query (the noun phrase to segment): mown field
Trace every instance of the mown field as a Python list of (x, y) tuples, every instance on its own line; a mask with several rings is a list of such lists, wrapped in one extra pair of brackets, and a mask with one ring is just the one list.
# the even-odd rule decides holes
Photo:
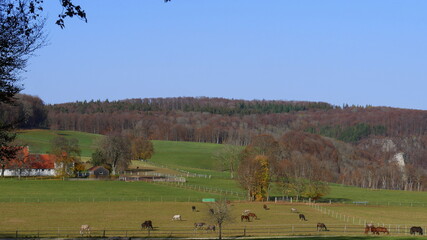
[[(232, 221), (225, 224), (225, 236), (304, 236), (306, 240), (314, 236), (327, 236), (331, 239), (372, 239), (363, 233), (363, 227), (366, 222), (387, 226), (391, 231), (391, 237), (379, 237), (386, 239), (408, 239), (408, 226), (419, 225), (427, 230), (427, 193), (383, 190), (370, 190), (331, 184), (331, 192), (322, 199), (323, 203), (313, 206), (301, 203), (268, 202), (269, 210), (264, 210), (261, 203), (249, 203), (242, 201), (242, 196), (225, 195), (209, 189), (220, 189), (244, 194), (238, 183), (229, 177), (230, 173), (216, 171), (217, 167), (212, 156), (222, 145), (210, 144), (160, 141), (154, 141), (155, 153), (150, 162), (134, 162), (133, 166), (146, 167), (170, 174), (201, 174), (200, 178), (188, 176), (186, 184), (156, 184), (140, 182), (96, 181), (27, 180), (5, 179), (0, 180), (0, 236), (12, 236), (17, 230), (25, 236), (52, 236), (63, 237), (78, 236), (79, 225), (90, 224), (94, 230), (92, 234), (98, 236), (147, 236), (148, 232), (140, 230), (140, 222), (151, 219), (156, 229), (149, 236), (173, 236), (208, 237), (216, 235), (202, 231), (194, 231), (193, 224), (199, 221), (210, 222), (206, 213), (209, 205), (201, 202), (201, 198), (231, 199)], [(82, 146), (82, 155), (88, 158), (93, 150), (95, 141), (103, 136), (67, 131), (30, 130), (19, 134), (19, 138), (30, 144), (30, 149), (40, 153), (48, 151), (48, 140), (58, 135), (78, 137)], [(245, 208), (257, 213), (259, 219), (248, 223), (240, 221), (240, 214)], [(289, 212), (291, 207), (296, 207), (309, 221), (299, 221), (297, 214)], [(324, 222), (330, 230), (326, 232), (316, 232), (316, 222)], [(170, 218), (176, 214), (182, 214), (183, 221), (173, 222)], [(279, 188), (274, 189), (272, 196), (282, 196)], [(195, 213), (190, 210), (193, 204), (201, 211)], [(352, 202), (366, 202), (368, 205), (356, 205)]]

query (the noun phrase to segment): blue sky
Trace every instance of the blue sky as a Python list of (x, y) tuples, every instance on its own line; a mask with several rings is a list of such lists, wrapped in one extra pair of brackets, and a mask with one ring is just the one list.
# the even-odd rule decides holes
[(45, 1), (45, 12), (48, 16), (47, 32), (49, 45), (40, 50), (30, 61), (23, 83), (25, 88), (24, 93), (40, 96), (47, 104), (90, 100), (117, 100), (130, 98), (199, 96), (247, 99), (322, 101), (337, 105), (344, 104), (386, 106), (427, 110), (427, 1), (394, 0), (310, 0), (173, 0), (169, 4), (160, 0), (73, 0), (87, 11), (88, 23), (68, 18), (64, 30), (53, 24), (61, 10), (58, 1)]

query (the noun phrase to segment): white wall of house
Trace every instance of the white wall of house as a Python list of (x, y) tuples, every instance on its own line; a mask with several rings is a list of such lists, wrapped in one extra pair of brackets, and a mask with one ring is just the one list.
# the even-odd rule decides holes
[[(27, 169), (21, 171), (21, 176), (55, 176), (56, 172), (55, 173), (55, 169)], [(4, 171), (4, 176), (17, 176), (19, 175), (19, 171), (16, 170), (6, 169)]]

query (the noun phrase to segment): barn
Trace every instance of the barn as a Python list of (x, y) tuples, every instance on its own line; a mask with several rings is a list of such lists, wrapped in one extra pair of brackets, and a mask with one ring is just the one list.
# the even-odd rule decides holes
[(47, 154), (30, 154), (29, 147), (24, 147), (17, 152), (15, 159), (9, 161), (5, 161), (5, 165), (2, 166), (2, 175), (5, 176), (56, 176), (55, 165), (55, 156)]
[(109, 177), (109, 170), (105, 168), (102, 166), (95, 166), (88, 169), (89, 175), (89, 177), (94, 178), (102, 178)]

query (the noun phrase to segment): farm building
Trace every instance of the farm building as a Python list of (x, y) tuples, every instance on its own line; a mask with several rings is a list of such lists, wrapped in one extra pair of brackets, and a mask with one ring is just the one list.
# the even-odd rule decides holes
[(89, 177), (96, 178), (101, 178), (108, 177), (109, 175), (109, 170), (101, 166), (95, 166), (88, 169), (89, 175)]
[(6, 162), (2, 167), (1, 171), (3, 176), (56, 176), (56, 171), (55, 156), (47, 154), (30, 154), (29, 147), (24, 147), (18, 151), (15, 158), (11, 160)]

